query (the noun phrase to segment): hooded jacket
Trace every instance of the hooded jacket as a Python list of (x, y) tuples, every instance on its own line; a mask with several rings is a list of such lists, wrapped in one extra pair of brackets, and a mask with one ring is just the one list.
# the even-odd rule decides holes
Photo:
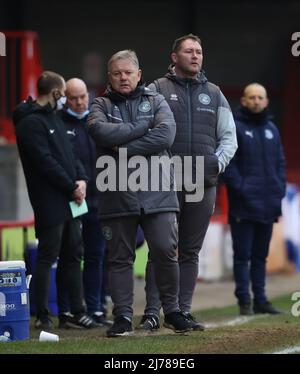
[(75, 157), (71, 144), (66, 134), (63, 123), (60, 118), (56, 115), (51, 105), (41, 106), (29, 98), (27, 102), (23, 102), (18, 105), (13, 115), (13, 119), (16, 131), (17, 144), (26, 180), (30, 201), (34, 210), (35, 220), (35, 225), (37, 233), (43, 229), (58, 225), (66, 220), (71, 218), (71, 211), (68, 202), (72, 200), (72, 194), (76, 187), (76, 180), (88, 180), (81, 163)]
[[(151, 190), (151, 181), (162, 180), (161, 170), (153, 175), (151, 168), (151, 156), (164, 156), (162, 162), (167, 164), (170, 159), (169, 149), (174, 141), (176, 126), (173, 115), (165, 99), (160, 95), (147, 89), (144, 84), (139, 84), (133, 93), (127, 97), (116, 92), (109, 87), (104, 96), (93, 101), (88, 119), (90, 134), (97, 146), (97, 169), (98, 173), (97, 182), (98, 187), (101, 191), (99, 195), (99, 212), (101, 218), (109, 218), (122, 216), (146, 214), (179, 210), (177, 197), (174, 188), (174, 174), (172, 164), (170, 168), (170, 187), (169, 191), (163, 191), (160, 182), (156, 190)], [(130, 156), (143, 156), (140, 170), (144, 174), (140, 181), (145, 186), (134, 192), (127, 184), (138, 170), (138, 159)], [(113, 181), (115, 177), (115, 191), (110, 188), (105, 190), (105, 184), (108, 180)], [(127, 152), (128, 159), (119, 158), (119, 153), (115, 146), (121, 151)], [(108, 173), (107, 178), (103, 178), (105, 171), (106, 169)], [(107, 168), (106, 161), (109, 165), (113, 161), (111, 165)]]
[(218, 174), (223, 171), (236, 151), (237, 146), (235, 126), (230, 107), (226, 99), (218, 87), (212, 83), (208, 82), (203, 71), (199, 73), (196, 79), (185, 78), (181, 78), (176, 75), (174, 67), (170, 66), (168, 72), (164, 77), (154, 81), (149, 88), (162, 94), (166, 99), (174, 115), (177, 127), (177, 131), (175, 139), (171, 149), (172, 155), (187, 156), (192, 156), (195, 164), (195, 156), (204, 156), (204, 181), (205, 187), (216, 186)]
[(266, 111), (255, 115), (243, 107), (239, 107), (235, 114), (235, 119), (237, 131), (238, 145), (238, 150), (226, 170), (223, 177), (228, 189), (229, 205), (229, 215), (236, 218), (245, 219), (262, 223), (273, 223), (281, 214), (281, 201), (285, 194), (285, 161), (280, 136), (277, 128), (271, 121)]

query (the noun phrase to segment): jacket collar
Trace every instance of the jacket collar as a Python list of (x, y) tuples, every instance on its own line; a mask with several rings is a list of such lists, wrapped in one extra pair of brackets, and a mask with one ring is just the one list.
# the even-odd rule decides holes
[(145, 88), (145, 83), (141, 81), (140, 81), (137, 86), (135, 90), (128, 95), (124, 95), (114, 90), (110, 84), (108, 85), (106, 90), (104, 94), (105, 97), (107, 97), (113, 101), (123, 101), (135, 99), (143, 95)]
[(203, 84), (207, 82), (207, 78), (206, 78), (204, 70), (201, 70), (197, 75), (196, 79), (190, 78), (182, 78), (177, 76), (175, 71), (175, 67), (174, 64), (170, 64), (172, 65), (169, 65), (168, 71), (165, 77), (178, 83), (178, 84), (185, 85), (186, 83), (197, 84)]

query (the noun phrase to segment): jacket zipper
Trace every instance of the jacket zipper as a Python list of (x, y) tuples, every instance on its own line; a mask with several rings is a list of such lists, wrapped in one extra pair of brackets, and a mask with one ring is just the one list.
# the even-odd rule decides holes
[[(259, 136), (261, 143), (263, 152), (263, 156), (264, 174), (264, 178), (265, 190), (266, 192), (267, 180), (267, 169), (266, 165), (267, 161), (266, 156), (266, 149), (265, 138), (264, 140), (265, 134), (264, 136), (265, 131), (261, 132), (260, 130), (262, 129), (258, 129), (259, 135)], [(265, 194), (264, 205), (264, 217), (267, 221), (267, 206), (268, 194)]]
[[(142, 199), (141, 191), (137, 191), (136, 193), (137, 195), (137, 199), (139, 206), (140, 211), (144, 210), (144, 205)], [(131, 117), (131, 113), (129, 105), (127, 100), (125, 100), (125, 105), (128, 118), (128, 121), (131, 122), (134, 120)], [(128, 163), (128, 160), (127, 161)]]
[(192, 130), (191, 113), (191, 106), (190, 89), (189, 84), (188, 82), (186, 86), (187, 94), (187, 101), (188, 109), (187, 113), (188, 117), (188, 154), (191, 155), (192, 155)]

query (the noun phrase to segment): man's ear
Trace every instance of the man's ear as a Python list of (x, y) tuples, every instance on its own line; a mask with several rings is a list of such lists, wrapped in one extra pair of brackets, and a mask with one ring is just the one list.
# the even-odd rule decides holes
[(245, 106), (245, 98), (243, 95), (240, 100), (241, 105), (244, 106)]
[(53, 89), (51, 92), (54, 97), (54, 98), (58, 100), (60, 97), (61, 96), (59, 90), (57, 89)]
[(172, 62), (175, 64), (177, 63), (177, 54), (174, 52), (172, 52), (171, 55)]
[(266, 98), (266, 108), (269, 104), (269, 100), (270, 99)]
[(141, 80), (142, 74), (142, 70), (140, 69), (138, 70), (139, 82)]

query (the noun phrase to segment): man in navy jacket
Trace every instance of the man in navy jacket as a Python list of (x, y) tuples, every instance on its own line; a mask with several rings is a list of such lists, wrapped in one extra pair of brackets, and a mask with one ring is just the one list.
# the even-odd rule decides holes
[(98, 191), (96, 185), (96, 150), (95, 143), (88, 134), (87, 119), (89, 112), (88, 106), (89, 102), (89, 96), (86, 85), (81, 79), (73, 78), (66, 82), (66, 106), (60, 113), (66, 129), (67, 134), (73, 146), (75, 152), (78, 158), (81, 162), (89, 179), (87, 187), (86, 199), (88, 207), (88, 213), (80, 217), (82, 224), (82, 233), (84, 248), (84, 256), (83, 279), (84, 295), (88, 313), (92, 316), (95, 322), (100, 326), (110, 325), (109, 321), (105, 319), (105, 306), (103, 303), (105, 299), (103, 283), (104, 275), (105, 240), (100, 229), (100, 221), (97, 214), (98, 196)]
[[(229, 220), (233, 242), (234, 262), (234, 276), (236, 284), (235, 294), (238, 300), (241, 315), (249, 315), (255, 313), (266, 313), (275, 314), (280, 313), (268, 302), (265, 291), (266, 261), (272, 233), (273, 224), (281, 214), (281, 201), (285, 194), (285, 161), (279, 133), (276, 127), (270, 120), (267, 109), (268, 101), (266, 90), (262, 85), (254, 83), (247, 86), (241, 99), (241, 106), (235, 114), (235, 118), (238, 143), (238, 150), (226, 170), (223, 177), (228, 189), (229, 205)], [(251, 280), (254, 299), (254, 304), (252, 309), (249, 288)]]

